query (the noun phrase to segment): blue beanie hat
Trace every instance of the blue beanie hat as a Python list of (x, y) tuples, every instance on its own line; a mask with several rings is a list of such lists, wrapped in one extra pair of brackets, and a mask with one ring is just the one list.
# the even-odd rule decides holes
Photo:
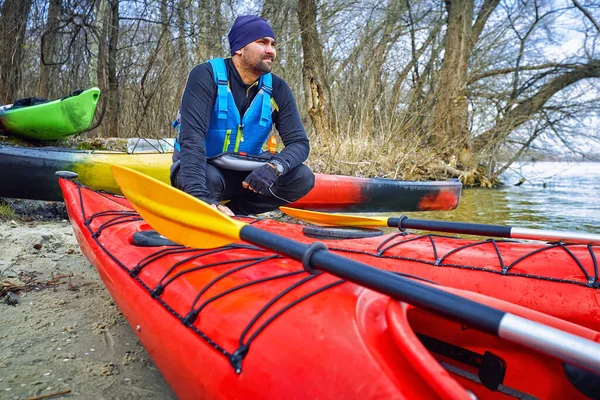
[(235, 21), (228, 35), (231, 53), (232, 57), (236, 51), (244, 47), (254, 41), (266, 37), (270, 37), (275, 39), (275, 35), (272, 29), (264, 18), (252, 15), (246, 15), (242, 16), (238, 16)]

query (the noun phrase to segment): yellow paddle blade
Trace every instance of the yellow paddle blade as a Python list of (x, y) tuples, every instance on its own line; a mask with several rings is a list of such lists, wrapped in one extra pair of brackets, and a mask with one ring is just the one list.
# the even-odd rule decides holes
[(372, 217), (353, 215), (328, 213), (291, 208), (281, 206), (280, 210), (288, 215), (298, 219), (318, 225), (329, 226), (344, 226), (367, 227), (375, 227), (382, 226), (387, 227), (388, 217)]
[(239, 231), (246, 224), (230, 218), (216, 209), (190, 195), (146, 175), (128, 168), (112, 165), (112, 174), (123, 193), (142, 217), (160, 234), (175, 242), (186, 246), (200, 248), (211, 248), (223, 246), (239, 240)]

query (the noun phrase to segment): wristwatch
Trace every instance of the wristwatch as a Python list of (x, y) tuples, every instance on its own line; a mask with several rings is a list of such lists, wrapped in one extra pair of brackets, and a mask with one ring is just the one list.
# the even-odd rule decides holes
[(284, 173), (284, 168), (282, 163), (278, 160), (272, 160), (267, 163), (267, 164), (271, 166), (276, 172), (276, 174), (278, 177)]

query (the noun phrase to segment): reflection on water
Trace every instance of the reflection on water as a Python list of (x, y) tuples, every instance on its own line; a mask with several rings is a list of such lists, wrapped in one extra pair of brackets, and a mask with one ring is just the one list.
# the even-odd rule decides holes
[[(459, 207), (454, 211), (436, 212), (406, 213), (409, 218), (449, 220), (504, 225), (543, 229), (578, 230), (600, 234), (600, 207), (599, 203), (600, 189), (600, 163), (541, 162), (516, 165), (501, 177), (506, 186), (496, 189), (463, 189)], [(520, 186), (514, 186), (522, 176), (527, 180)]]

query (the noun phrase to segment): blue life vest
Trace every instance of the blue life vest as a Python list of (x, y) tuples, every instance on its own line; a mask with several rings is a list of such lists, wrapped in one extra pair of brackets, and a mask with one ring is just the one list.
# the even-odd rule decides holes
[[(212, 157), (225, 152), (239, 152), (254, 155), (259, 155), (272, 129), (272, 110), (271, 106), (272, 92), (272, 77), (271, 72), (260, 77), (258, 83), (258, 92), (242, 118), (237, 107), (229, 86), (227, 71), (224, 59), (216, 58), (208, 61), (212, 65), (214, 79), (217, 86), (217, 95), (210, 121), (206, 139), (206, 157)], [(180, 147), (178, 142), (176, 147)]]

